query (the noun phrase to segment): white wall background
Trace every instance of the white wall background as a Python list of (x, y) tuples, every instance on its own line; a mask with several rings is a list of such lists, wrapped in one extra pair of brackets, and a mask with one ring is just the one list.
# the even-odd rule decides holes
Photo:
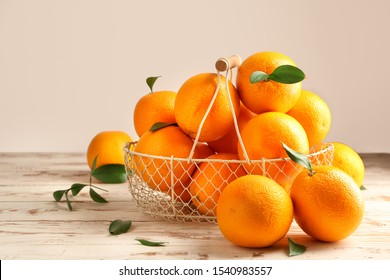
[(214, 71), (214, 62), (218, 57), (238, 54), (244, 58), (255, 52), (267, 50), (282, 52), (291, 57), (306, 74), (304, 88), (316, 92), (327, 102), (333, 115), (333, 123), (327, 141), (343, 141), (360, 152), (390, 152), (389, 106), (390, 102), (390, 16), (390, 1), (382, 0), (334, 1), (288, 0), (280, 1), (244, 0), (240, 1), (216, 0), (181, 1), (177, 0), (152, 1), (52, 0), (0, 0), (0, 152), (50, 151), (85, 152), (90, 141), (95, 134), (104, 130), (125, 130), (136, 140), (132, 122), (132, 114), (136, 101), (149, 91), (144, 78), (153, 75), (163, 75), (154, 88), (177, 91), (183, 81), (197, 73)]

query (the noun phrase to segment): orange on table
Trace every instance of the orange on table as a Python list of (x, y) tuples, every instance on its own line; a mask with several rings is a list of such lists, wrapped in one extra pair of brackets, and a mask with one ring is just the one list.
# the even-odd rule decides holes
[[(213, 148), (216, 152), (221, 153), (230, 153), (237, 154), (238, 137), (234, 124), (230, 129), (228, 133), (221, 138), (214, 141), (208, 142), (209, 146)], [(246, 123), (251, 119), (257, 115), (248, 109), (241, 103), (239, 113), (237, 120), (238, 127), (240, 132), (241, 132)]]
[[(180, 128), (193, 139), (195, 139), (202, 120), (212, 100), (218, 84), (218, 76), (214, 73), (203, 73), (191, 77), (183, 83), (177, 94), (174, 110), (176, 121)], [(229, 103), (228, 91), (226, 85), (226, 78), (221, 75), (220, 78), (219, 88), (216, 99), (207, 117), (201, 130), (199, 141), (206, 142), (217, 140), (227, 133), (233, 124), (232, 110)], [(235, 87), (229, 80), (228, 86), (235, 114), (238, 115), (240, 103), (239, 97)]]
[(297, 103), (286, 113), (295, 118), (302, 125), (306, 132), (308, 139), (310, 147), (320, 144), (325, 138), (330, 130), (331, 122), (331, 114), (329, 108), (323, 99), (314, 93), (303, 89)]
[(202, 214), (215, 216), (215, 210), (220, 194), (229, 183), (238, 178), (247, 174), (244, 168), (238, 163), (228, 161), (238, 160), (238, 156), (234, 154), (224, 153), (219, 153), (208, 157), (205, 161), (201, 162), (192, 177), (192, 180), (189, 186), (190, 192), (192, 196), (192, 201), (199, 211)]
[[(278, 112), (269, 112), (258, 115), (249, 121), (242, 130), (241, 135), (245, 149), (250, 160), (256, 160), (267, 159), (263, 164), (244, 164), (250, 174), (254, 174), (263, 175), (263, 173), (287, 189), (290, 181), (298, 174), (302, 167), (298, 165), (289, 159), (280, 161), (270, 162), (273, 159), (288, 158), (288, 156), (283, 148), (282, 143), (301, 153), (306, 154), (309, 152), (309, 146), (306, 134), (301, 124), (292, 117), (286, 114)], [(246, 160), (243, 149), (238, 144), (238, 155), (241, 160)]]
[(274, 181), (266, 177), (258, 175), (247, 175), (239, 178), (230, 183), (224, 190), (220, 196), (217, 206), (217, 219), (219, 228), (226, 239), (237, 245), (245, 247), (266, 247), (275, 243), (284, 237), (288, 231), (292, 222), (293, 216), (293, 205), (289, 195), (283, 188)]
[[(186, 135), (178, 126), (167, 126), (155, 131), (149, 131), (143, 134), (139, 140), (134, 150), (135, 153), (133, 159), (134, 172), (150, 187), (155, 190), (167, 193), (184, 202), (188, 202), (191, 198), (187, 187), (190, 181), (191, 175), (195, 169), (195, 164), (186, 160), (181, 161), (175, 160), (172, 167), (170, 157), (172, 156), (175, 158), (188, 158), (194, 141)], [(157, 156), (168, 157), (168, 159), (153, 158), (148, 156)], [(143, 153), (142, 157), (136, 153)]]
[(358, 186), (351, 177), (341, 170), (332, 166), (315, 166), (311, 168), (315, 172), (313, 176), (306, 170), (302, 171), (295, 179), (292, 185), (290, 194), (294, 205), (295, 216), (295, 220), (302, 230), (310, 236), (320, 241), (331, 242), (337, 241), (345, 238), (352, 234), (360, 224), (362, 220), (364, 212), (364, 201), (360, 190)]
[(337, 167), (345, 172), (354, 179), (354, 180), (359, 187), (363, 184), (365, 171), (364, 163), (359, 155), (354, 149), (347, 145), (343, 143), (337, 142), (330, 142), (334, 147), (334, 158), (332, 164), (333, 166)]
[(127, 133), (123, 131), (102, 131), (94, 136), (89, 145), (87, 151), (87, 161), (90, 169), (96, 156), (97, 156), (96, 168), (104, 165), (113, 164), (120, 164), (124, 165), (124, 158), (123, 149), (126, 143), (134, 141)]
[(262, 71), (269, 75), (279, 66), (284, 65), (290, 65), (295, 66), (295, 63), (287, 56), (281, 53), (275, 52), (257, 52), (245, 59), (239, 67), (237, 73), (236, 80), (236, 84), (241, 100), (247, 108), (253, 112), (258, 114), (270, 111), (275, 111), (284, 113), (291, 109), (298, 100), (301, 93), (302, 83), (300, 82), (292, 84), (284, 84), (270, 80), (251, 84), (249, 79), (254, 71)]
[(170, 91), (158, 91), (156, 92), (152, 92), (140, 98), (136, 104), (133, 114), (134, 127), (138, 136), (140, 137), (152, 127), (152, 125), (158, 122), (169, 123), (175, 123), (174, 108), (176, 97), (176, 92)]

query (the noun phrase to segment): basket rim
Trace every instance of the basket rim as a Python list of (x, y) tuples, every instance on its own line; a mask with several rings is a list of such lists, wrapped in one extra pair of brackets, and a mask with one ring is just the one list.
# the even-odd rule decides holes
[[(126, 142), (126, 143), (123, 149), (125, 155), (129, 154), (134, 156), (135, 155), (141, 157), (145, 157), (153, 159), (165, 160), (170, 161), (179, 161), (196, 163), (207, 162), (215, 162), (232, 163), (245, 164), (271, 162), (287, 161), (291, 161), (290, 157), (280, 158), (274, 158), (270, 159), (268, 158), (264, 158), (252, 160), (238, 160), (240, 159), (234, 160), (235, 159), (229, 160), (224, 159), (194, 158), (179, 158), (172, 156), (161, 156), (142, 153), (136, 152), (129, 147), (132, 145), (136, 145), (138, 141), (133, 141), (131, 142)], [(317, 147), (321, 147), (320, 149), (312, 153), (305, 155), (309, 158), (314, 157), (321, 154), (333, 149), (333, 143), (321, 143), (309, 149), (313, 150)]]

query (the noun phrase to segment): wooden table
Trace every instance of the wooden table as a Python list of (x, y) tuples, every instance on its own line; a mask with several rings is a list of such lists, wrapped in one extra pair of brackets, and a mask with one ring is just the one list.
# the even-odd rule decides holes
[[(127, 183), (119, 184), (96, 184), (101, 187), (107, 189), (108, 193), (99, 192), (110, 202), (104, 205), (93, 202), (89, 196), (87, 190), (83, 190), (73, 201), (74, 212), (69, 211), (65, 202), (55, 202), (52, 195), (53, 191), (68, 188), (75, 182), (87, 183), (89, 179), (89, 171), (84, 153), (0, 153), (0, 259), (94, 259), (193, 259), (292, 259), (287, 256), (287, 236), (307, 246), (306, 254), (293, 257), (294, 260), (305, 259), (390, 259), (390, 154), (362, 154), (366, 169), (365, 185), (367, 190), (363, 191), (366, 203), (365, 217), (361, 225), (355, 233), (345, 240), (334, 243), (324, 243), (316, 241), (305, 235), (294, 222), (286, 237), (272, 247), (255, 249), (242, 248), (225, 241), (216, 224), (193, 222), (169, 222), (157, 219), (141, 213), (132, 200)], [(129, 219), (133, 221), (132, 229), (125, 234), (114, 236), (109, 234), (108, 229), (110, 222), (117, 219)], [(165, 247), (148, 247), (138, 244), (136, 238), (168, 242)]]

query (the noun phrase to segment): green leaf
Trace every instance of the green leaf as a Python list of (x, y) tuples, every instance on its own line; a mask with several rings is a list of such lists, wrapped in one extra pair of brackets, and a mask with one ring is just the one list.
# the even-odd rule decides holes
[(107, 203), (108, 201), (101, 196), (91, 187), (89, 192), (90, 196), (95, 202), (102, 203)]
[(132, 221), (128, 220), (122, 221), (124, 220), (115, 220), (113, 221), (112, 221), (109, 227), (109, 230), (110, 234), (114, 235), (118, 235), (124, 233), (126, 233), (130, 228), (132, 224)]
[(93, 173), (95, 171), (96, 167), (96, 166), (98, 155), (94, 158), (91, 168), (91, 173)]
[(257, 83), (261, 81), (267, 81), (269, 76), (269, 75), (264, 72), (260, 71), (254, 71), (251, 75), (250, 79), (250, 83), (252, 84)]
[(290, 238), (288, 236), (289, 248), (289, 257), (294, 256), (300, 255), (304, 253), (306, 251), (306, 247), (303, 245), (299, 244), (295, 242)]
[(160, 76), (156, 76), (154, 77), (148, 77), (146, 80), (146, 82), (149, 87), (151, 91), (152, 93), (153, 91), (153, 87), (156, 81), (159, 77), (162, 77)]
[(178, 126), (177, 123), (167, 123), (161, 122), (157, 122), (153, 124), (149, 130), (149, 131), (153, 132), (166, 127), (169, 126)]
[(59, 202), (62, 198), (64, 194), (67, 191), (65, 190), (60, 190), (53, 192), (53, 196), (55, 200), (55, 201)]
[(76, 196), (86, 185), (87, 187), (87, 184), (75, 183), (71, 186), (71, 188), (70, 189), (72, 193), (73, 196)]
[(290, 148), (286, 145), (283, 142), (282, 145), (290, 159), (299, 164), (303, 166), (309, 170), (312, 176), (314, 174), (312, 168), (310, 161), (305, 155)]
[(361, 185), (360, 188), (360, 190), (367, 190), (367, 188), (363, 185)]
[(65, 194), (67, 205), (69, 210), (72, 211), (73, 209), (71, 204), (71, 200), (70, 202), (68, 195), (68, 191), (66, 191)]
[(156, 242), (150, 241), (143, 239), (134, 239), (138, 241), (143, 245), (146, 246), (158, 247), (159, 246), (165, 246), (164, 244), (168, 242)]
[(288, 84), (293, 84), (302, 81), (305, 77), (305, 76), (304, 72), (300, 69), (294, 66), (290, 65), (282, 65), (278, 67), (269, 75), (268, 79), (271, 80), (281, 83)]
[(91, 175), (97, 179), (104, 183), (121, 183), (126, 182), (127, 179), (125, 167), (123, 164), (109, 164), (107, 165), (103, 165), (93, 171), (95, 172), (91, 172)]

